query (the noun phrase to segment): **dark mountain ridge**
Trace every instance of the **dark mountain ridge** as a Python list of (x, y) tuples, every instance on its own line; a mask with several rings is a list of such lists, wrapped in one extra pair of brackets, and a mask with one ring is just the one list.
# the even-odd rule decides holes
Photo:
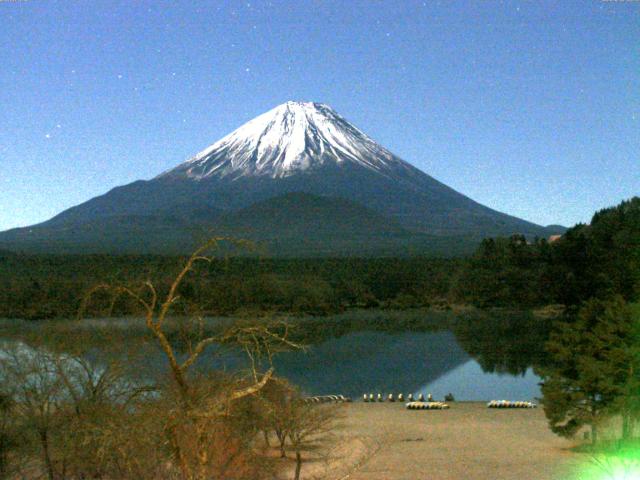
[(547, 228), (488, 208), (455, 191), (404, 161), (376, 143), (324, 104), (288, 102), (252, 120), (191, 159), (151, 180), (132, 182), (67, 210), (39, 225), (0, 233), (0, 248), (37, 252), (183, 253), (193, 248), (205, 233), (215, 232), (278, 243), (278, 254), (294, 254), (285, 250), (289, 244), (297, 254), (313, 256), (333, 253), (352, 254), (404, 254), (407, 248), (433, 250), (429, 245), (437, 245), (438, 254), (450, 254), (445, 239), (468, 242), (469, 252), (482, 237), (515, 234), (545, 237), (563, 230), (555, 227)]

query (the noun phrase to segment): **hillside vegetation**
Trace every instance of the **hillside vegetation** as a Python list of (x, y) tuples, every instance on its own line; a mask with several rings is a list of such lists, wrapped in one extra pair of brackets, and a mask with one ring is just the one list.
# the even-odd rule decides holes
[[(579, 224), (568, 230), (562, 238), (552, 243), (542, 238), (529, 243), (523, 236), (486, 239), (472, 256), (465, 258), (400, 257), (376, 258), (304, 258), (300, 259), (245, 257), (215, 258), (210, 265), (200, 267), (181, 287), (181, 307), (186, 312), (196, 304), (204, 315), (226, 315), (245, 312), (280, 312), (318, 314), (336, 313), (349, 308), (412, 308), (436, 305), (471, 304), (481, 307), (533, 308), (553, 304), (576, 306), (588, 298), (620, 293), (626, 301), (636, 301), (640, 293), (640, 198), (634, 198), (617, 206), (597, 212), (589, 225)], [(68, 317), (74, 316), (85, 291), (100, 281), (115, 281), (134, 285), (152, 278), (161, 289), (166, 288), (184, 260), (182, 256), (124, 255), (31, 255), (0, 252), (0, 317), (34, 319)], [(119, 315), (135, 313), (125, 301), (117, 305), (113, 313)]]

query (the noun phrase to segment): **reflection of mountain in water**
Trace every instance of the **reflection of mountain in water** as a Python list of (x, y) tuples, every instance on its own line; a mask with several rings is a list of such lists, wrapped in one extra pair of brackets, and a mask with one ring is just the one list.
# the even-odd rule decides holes
[[(343, 394), (358, 398), (364, 393), (430, 392), (440, 398), (450, 391), (459, 399), (479, 400), (491, 397), (531, 398), (538, 395), (537, 380), (529, 368), (545, 364), (544, 344), (548, 336), (549, 322), (521, 313), (501, 314), (478, 312), (453, 318), (404, 312), (400, 315), (378, 312), (374, 315), (340, 316), (315, 320), (298, 325), (298, 342), (315, 342), (307, 351), (280, 352), (275, 358), (276, 373), (291, 380), (309, 394)], [(136, 362), (136, 370), (147, 379), (163, 379), (167, 369), (166, 359), (155, 343), (131, 332), (123, 332), (122, 342), (116, 350), (124, 349)], [(199, 372), (223, 369), (231, 373), (248, 367), (247, 357), (241, 352), (225, 350), (213, 345), (197, 362)], [(95, 345), (85, 353), (92, 362), (100, 362), (103, 355), (110, 355), (110, 349), (102, 347), (99, 329), (86, 338)], [(452, 328), (453, 332), (442, 328)]]
[[(314, 344), (305, 351), (298, 350), (279, 353), (274, 359), (277, 375), (287, 378), (308, 394), (342, 394), (358, 398), (365, 392), (407, 393), (416, 391), (419, 387), (436, 379), (466, 362), (470, 358), (458, 344), (453, 333), (449, 331), (426, 332), (408, 331), (391, 333), (368, 331), (355, 331)], [(220, 356), (204, 355), (197, 363), (197, 368), (201, 371), (223, 369), (231, 372), (248, 368), (248, 363), (244, 353), (237, 351), (227, 351)], [(159, 351), (147, 356), (148, 365), (152, 370), (161, 371), (166, 363)]]
[(532, 369), (528, 368), (523, 375), (497, 374), (487, 374), (483, 367), (474, 360), (468, 360), (467, 362), (442, 376), (434, 381), (426, 384), (414, 393), (433, 394), (435, 399), (441, 399), (448, 393), (452, 393), (456, 400), (466, 401), (471, 400), (476, 401), (480, 400), (485, 401), (493, 399), (528, 400), (534, 400), (540, 396), (539, 377), (535, 375)]
[[(412, 331), (400, 330), (398, 321), (374, 322), (370, 325), (354, 325), (347, 322), (325, 323), (315, 337), (329, 339), (311, 347), (307, 353), (289, 352), (276, 357), (276, 370), (312, 394), (337, 393), (358, 397), (366, 392), (417, 392), (438, 387), (432, 393), (442, 396), (449, 392), (458, 393), (458, 398), (473, 400), (488, 398), (501, 392), (502, 396), (517, 398), (532, 398), (539, 394), (538, 377), (533, 374), (531, 367), (545, 363), (544, 345), (548, 337), (550, 322), (524, 312), (476, 313), (459, 316), (452, 324), (453, 332), (446, 330), (434, 331), (427, 318), (401, 327)], [(322, 332), (335, 334), (337, 338), (323, 336)]]
[(289, 352), (281, 354), (276, 358), (276, 371), (298, 385), (306, 392), (314, 394), (337, 393), (358, 397), (365, 392), (413, 392), (420, 386), (436, 379), (467, 361), (468, 356), (457, 343), (453, 334), (447, 330), (439, 332), (407, 332), (390, 334), (374, 332), (362, 332), (354, 333), (313, 346), (306, 353), (298, 352)]

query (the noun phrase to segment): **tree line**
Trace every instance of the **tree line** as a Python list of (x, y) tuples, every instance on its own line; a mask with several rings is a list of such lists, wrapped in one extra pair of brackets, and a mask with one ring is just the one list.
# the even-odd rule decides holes
[(635, 301), (640, 293), (640, 198), (636, 197), (619, 205), (596, 212), (589, 224), (579, 224), (569, 229), (557, 240), (551, 243), (546, 239), (536, 239), (531, 242), (518, 234), (509, 238), (485, 239), (476, 252), (463, 266), (461, 275), (459, 297), (481, 306), (532, 306), (550, 304), (562, 304), (570, 307), (578, 305), (592, 297), (601, 298), (618, 294), (628, 301)]
[[(577, 306), (588, 298), (619, 294), (627, 301), (637, 298), (639, 288), (638, 217), (640, 199), (634, 198), (615, 207), (597, 212), (589, 225), (579, 224), (569, 229), (558, 241), (550, 242), (546, 239), (528, 239), (520, 235), (504, 238), (485, 239), (471, 257), (446, 259), (423, 257), (388, 258), (339, 258), (285, 259), (242, 256), (218, 257), (180, 287), (184, 305), (196, 305), (204, 315), (232, 315), (240, 313), (272, 312), (323, 315), (341, 312), (350, 308), (389, 308), (400, 309), (455, 304), (470, 304), (483, 308), (501, 307), (532, 308), (553, 304)], [(165, 291), (183, 261), (184, 257), (87, 255), (21, 255), (0, 253), (0, 318), (44, 319), (74, 317), (85, 291), (99, 281), (139, 282), (153, 278), (160, 291)], [(112, 312), (116, 315), (132, 314), (132, 305), (123, 300)]]
[[(126, 332), (110, 329), (100, 330), (102, 348), (98, 352), (74, 338), (64, 338), (64, 343), (56, 344), (47, 331), (42, 332), (42, 341), (18, 342), (2, 345), (0, 363), (0, 478), (45, 478), (52, 480), (87, 478), (139, 479), (176, 478), (187, 480), (255, 478), (273, 478), (292, 471), (291, 478), (299, 480), (304, 460), (311, 455), (318, 458), (328, 454), (338, 412), (332, 406), (308, 404), (297, 389), (276, 375), (272, 360), (279, 351), (303, 347), (290, 338), (287, 324), (262, 321), (229, 323), (214, 334), (206, 333), (198, 317), (174, 319), (172, 307), (178, 303), (180, 286), (194, 269), (196, 263), (211, 262), (205, 251), (218, 243), (214, 239), (188, 259), (165, 292), (161, 293), (151, 281), (137, 287), (127, 284), (100, 282), (82, 299), (80, 314), (106, 299), (112, 305), (125, 297), (139, 306), (140, 320), (146, 331), (146, 341), (162, 353), (165, 361), (162, 376), (154, 376), (138, 346), (132, 350), (124, 339)], [(241, 350), (250, 360), (250, 368), (244, 372), (231, 373), (219, 370), (202, 373), (193, 368), (200, 358), (210, 353), (213, 345)], [(184, 334), (180, 346), (169, 334), (168, 323), (172, 317)], [(290, 452), (293, 456), (292, 461), (283, 460)]]
[(609, 426), (613, 419), (621, 419), (619, 436), (623, 443), (629, 443), (634, 436), (634, 428), (640, 416), (640, 198), (635, 197), (616, 206), (596, 212), (589, 223), (575, 225), (552, 243), (545, 239), (530, 241), (518, 235), (507, 238), (485, 239), (475, 253), (461, 268), (459, 297), (481, 307), (512, 306), (523, 308), (543, 305), (558, 304), (564, 308), (564, 314), (554, 321), (544, 348), (545, 357), (535, 370), (542, 378), (543, 406), (552, 431), (562, 436), (573, 437), (585, 428), (593, 446), (598, 443), (601, 428)]
[[(323, 315), (342, 312), (350, 308), (411, 308), (452, 302), (452, 285), (458, 272), (461, 259), (407, 258), (285, 259), (245, 257), (217, 258), (210, 265), (202, 266), (180, 286), (184, 309), (195, 305), (203, 315), (228, 315), (262, 312), (278, 312)], [(0, 256), (0, 318), (45, 319), (74, 317), (85, 292), (95, 284), (104, 280), (132, 283), (153, 279), (160, 291), (166, 291), (184, 258), (155, 256), (65, 255), (19, 255), (5, 254)], [(124, 298), (113, 311), (114, 315), (122, 316), (134, 313), (136, 306)]]
[[(588, 425), (594, 442), (598, 439), (598, 426), (615, 416), (622, 417), (622, 437), (633, 437), (633, 428), (640, 415), (640, 363), (637, 304), (640, 300), (640, 197), (595, 213), (590, 223), (576, 225), (555, 241), (516, 236), (483, 240), (475, 254), (465, 259), (402, 258), (274, 259), (242, 257), (212, 258), (205, 268), (199, 269), (179, 284), (180, 302), (173, 306), (174, 313), (204, 315), (270, 312), (325, 314), (343, 311), (348, 308), (410, 308), (463, 302), (483, 307), (529, 308), (561, 303), (566, 314), (555, 323), (546, 346), (547, 361), (540, 367), (546, 411), (552, 430), (562, 435), (572, 436)], [(103, 280), (142, 284), (151, 277), (157, 279), (157, 294), (166, 295), (183, 259), (170, 257), (50, 256), (18, 256), (4, 252), (0, 260), (0, 275), (4, 288), (0, 289), (0, 316), (23, 318), (73, 317), (87, 288)], [(97, 295), (93, 316), (133, 314), (140, 305), (129, 295), (112, 302)]]
[[(546, 251), (536, 267), (529, 269), (535, 278), (541, 270), (548, 273), (539, 275), (550, 287), (545, 291), (567, 306), (565, 315), (555, 322), (546, 346), (548, 361), (538, 372), (543, 379), (542, 388), (545, 412), (552, 430), (559, 435), (572, 437), (588, 426), (587, 434), (595, 447), (601, 439), (600, 430), (607, 429), (606, 443), (615, 442), (617, 454), (628, 451), (628, 445), (636, 445), (634, 428), (640, 419), (640, 198), (634, 198), (617, 206), (597, 212), (589, 225), (579, 225), (571, 229), (551, 247), (545, 245), (537, 247), (539, 251)], [(613, 436), (609, 430), (615, 418), (619, 420), (619, 434)]]

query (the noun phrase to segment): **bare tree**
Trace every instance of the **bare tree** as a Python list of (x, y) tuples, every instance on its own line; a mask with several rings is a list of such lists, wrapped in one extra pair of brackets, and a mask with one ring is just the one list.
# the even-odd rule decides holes
[(1, 375), (5, 383), (10, 386), (14, 414), (19, 417), (26, 431), (34, 433), (46, 475), (49, 480), (54, 480), (59, 477), (59, 469), (63, 469), (64, 459), (56, 457), (52, 446), (53, 436), (59, 427), (62, 420), (59, 414), (60, 403), (63, 397), (63, 385), (56, 373), (54, 363), (50, 354), (37, 350), (30, 349), (26, 345), (19, 343), (17, 345), (4, 347), (0, 364)]
[(265, 411), (266, 425), (276, 435), (281, 458), (285, 458), (288, 448), (295, 453), (295, 480), (299, 480), (303, 461), (303, 454), (312, 454), (316, 457), (326, 456), (333, 439), (333, 432), (337, 426), (337, 421), (340, 417), (337, 405), (307, 403), (297, 388), (280, 378), (275, 377), (270, 380), (261, 393), (261, 404)]
[(11, 471), (10, 465), (11, 457), (17, 445), (17, 433), (15, 428), (15, 424), (13, 412), (14, 406), (14, 402), (10, 395), (0, 390), (0, 479), (9, 478)]
[(286, 443), (295, 419), (294, 412), (297, 402), (301, 399), (298, 391), (283, 378), (273, 377), (261, 391), (259, 400), (262, 413), (263, 424), (262, 427), (265, 431), (267, 436), (271, 432), (275, 433), (277, 440), (281, 458), (286, 457)]
[[(33, 348), (22, 343), (18, 343), (11, 346), (4, 346), (0, 360), (0, 376), (5, 384), (10, 387), (11, 417), (35, 441), (27, 442), (21, 453), (26, 458), (40, 458), (43, 471), (48, 480), (70, 478), (98, 478), (104, 476), (122, 479), (121, 472), (130, 470), (135, 461), (133, 456), (127, 455), (121, 446), (126, 445), (122, 433), (140, 425), (134, 421), (132, 404), (150, 391), (150, 387), (140, 386), (129, 381), (118, 359), (105, 364), (92, 363), (85, 358), (67, 353), (56, 353), (40, 345)], [(137, 447), (140, 451), (144, 441), (138, 441)], [(157, 449), (155, 445), (146, 450), (153, 451)]]
[[(301, 347), (290, 339), (289, 326), (284, 322), (237, 322), (210, 333), (202, 316), (174, 318), (172, 313), (180, 299), (180, 285), (197, 264), (213, 261), (204, 254), (224, 240), (243, 247), (247, 242), (216, 238), (197, 250), (186, 262), (164, 295), (160, 295), (150, 280), (137, 287), (101, 284), (91, 290), (83, 301), (79, 321), (94, 298), (103, 301), (112, 309), (119, 298), (126, 298), (142, 308), (146, 328), (167, 360), (167, 382), (151, 385), (132, 375), (132, 358), (111, 345), (119, 343), (108, 335), (100, 339), (100, 360), (87, 355), (86, 348), (66, 339), (65, 345), (50, 341), (46, 344), (31, 338), (34, 348), (18, 343), (0, 355), (0, 376), (11, 387), (12, 413), (31, 434), (33, 448), (26, 455), (35, 469), (51, 480), (74, 478), (150, 479), (179, 477), (188, 480), (265, 477), (271, 468), (270, 460), (256, 451), (254, 439), (264, 424), (260, 419), (259, 399), (266, 385), (274, 382), (273, 355), (281, 350)], [(239, 375), (216, 371), (203, 374), (193, 368), (208, 350), (221, 351), (227, 346), (245, 353), (249, 361), (249, 371)], [(174, 337), (176, 324), (181, 338)]]
[(334, 438), (332, 434), (336, 427), (336, 421), (338, 417), (338, 413), (336, 405), (318, 405), (308, 404), (302, 401), (298, 401), (293, 404), (291, 424), (289, 434), (292, 449), (295, 453), (296, 466), (294, 476), (294, 480), (299, 480), (302, 466), (304, 453), (311, 453), (322, 456), (331, 444)]
[[(236, 436), (230, 420), (236, 403), (261, 391), (273, 376), (272, 356), (275, 352), (284, 348), (298, 348), (296, 344), (288, 339), (288, 328), (285, 324), (272, 325), (261, 323), (233, 325), (220, 334), (207, 334), (203, 327), (204, 321), (201, 316), (194, 319), (180, 320), (182, 327), (195, 327), (196, 341), (188, 341), (186, 355), (183, 359), (169, 339), (167, 324), (173, 308), (180, 299), (179, 290), (183, 281), (198, 263), (210, 263), (214, 259), (206, 253), (218, 247), (222, 241), (244, 248), (251, 248), (250, 242), (222, 237), (217, 237), (210, 240), (191, 255), (170, 285), (168, 292), (162, 299), (151, 281), (146, 281), (139, 289), (118, 285), (100, 284), (93, 288), (87, 295), (80, 311), (81, 318), (93, 296), (100, 292), (108, 292), (111, 296), (111, 307), (122, 295), (132, 299), (141, 307), (147, 329), (156, 340), (168, 362), (169, 370), (175, 389), (167, 398), (174, 399), (174, 403), (165, 404), (165, 430), (173, 458), (185, 480), (210, 478), (213, 474), (216, 478), (225, 478), (223, 470), (232, 465), (240, 466), (220, 453), (234, 451), (247, 453), (248, 443)], [(224, 388), (213, 388), (203, 392), (189, 371), (207, 349), (214, 344), (238, 346), (247, 354), (251, 365), (249, 379), (239, 379), (225, 384)], [(262, 363), (266, 363), (266, 371), (262, 371)]]

